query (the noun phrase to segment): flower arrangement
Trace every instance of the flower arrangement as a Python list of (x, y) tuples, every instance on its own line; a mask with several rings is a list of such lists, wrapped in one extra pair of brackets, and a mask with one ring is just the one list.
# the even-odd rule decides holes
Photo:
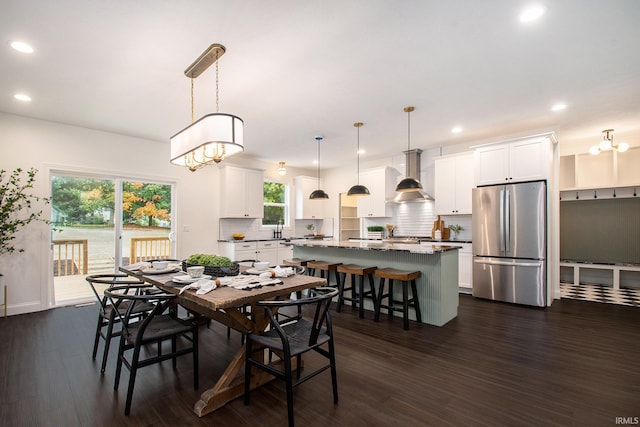
[(456, 239), (459, 232), (463, 230), (463, 227), (458, 224), (454, 224), (447, 227), (454, 233), (454, 239)]

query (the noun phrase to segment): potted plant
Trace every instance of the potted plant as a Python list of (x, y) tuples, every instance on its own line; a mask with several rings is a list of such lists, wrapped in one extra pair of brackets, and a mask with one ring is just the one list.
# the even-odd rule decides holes
[(383, 237), (384, 226), (379, 226), (375, 225), (373, 226), (368, 226), (367, 229), (368, 233), (368, 237), (374, 239), (382, 239)]
[(458, 237), (459, 232), (463, 230), (463, 227), (458, 224), (454, 224), (456, 225), (450, 225), (448, 228), (454, 233), (453, 240), (457, 240), (457, 235)]
[[(38, 203), (49, 203), (49, 199), (34, 195), (32, 191), (38, 169), (32, 168), (26, 171), (18, 167), (10, 173), (4, 169), (0, 170), (0, 255), (25, 252), (23, 248), (16, 247), (14, 241), (18, 232), (34, 221), (41, 221), (50, 224), (48, 220), (42, 219), (43, 211), (35, 208)], [(4, 287), (3, 276), (0, 272), (0, 295), (4, 295)], [(4, 304), (6, 308), (6, 301), (2, 300)]]

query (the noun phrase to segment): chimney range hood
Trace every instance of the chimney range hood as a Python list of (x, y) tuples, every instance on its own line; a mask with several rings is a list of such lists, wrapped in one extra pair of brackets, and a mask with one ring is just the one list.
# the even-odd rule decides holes
[[(404, 152), (406, 156), (406, 167), (405, 169), (411, 173), (410, 177), (419, 181), (419, 177), (421, 169), (421, 157), (422, 149), (412, 149)], [(434, 199), (423, 191), (419, 190), (419, 191), (400, 192), (391, 202), (397, 203), (418, 202), (422, 202)]]

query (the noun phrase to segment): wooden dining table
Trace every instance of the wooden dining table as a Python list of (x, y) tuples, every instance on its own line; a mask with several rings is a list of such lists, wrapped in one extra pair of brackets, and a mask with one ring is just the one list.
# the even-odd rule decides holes
[[(189, 310), (207, 317), (242, 333), (250, 332), (259, 333), (265, 330), (269, 322), (264, 310), (255, 307), (258, 301), (288, 298), (291, 293), (326, 285), (326, 279), (298, 274), (281, 279), (282, 284), (251, 288), (247, 290), (224, 286), (219, 287), (203, 295), (197, 295), (194, 289), (189, 289), (177, 297), (177, 303)], [(213, 387), (203, 392), (194, 406), (194, 412), (200, 417), (222, 407), (228, 402), (244, 395), (244, 379), (243, 370), (245, 358), (245, 346), (241, 346)], [(185, 284), (172, 282), (173, 277), (185, 274), (181, 271), (164, 274), (144, 274), (137, 270), (130, 270), (125, 267), (119, 267), (120, 271), (149, 283), (164, 291), (177, 294)], [(275, 378), (264, 371), (252, 373), (252, 390)], [(250, 312), (244, 309), (247, 305), (251, 306)]]

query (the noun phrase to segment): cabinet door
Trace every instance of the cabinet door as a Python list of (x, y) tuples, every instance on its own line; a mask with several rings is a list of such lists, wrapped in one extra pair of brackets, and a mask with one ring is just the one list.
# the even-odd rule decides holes
[(246, 216), (253, 218), (263, 218), (264, 195), (263, 193), (264, 183), (264, 179), (263, 172), (254, 170), (246, 170)]
[(277, 251), (278, 257), (278, 265), (282, 265), (284, 260), (289, 260), (293, 258), (293, 247), (291, 246), (287, 246), (280, 244), (278, 247)]
[(515, 182), (544, 179), (548, 179), (551, 161), (549, 154), (549, 141), (544, 137), (543, 139), (536, 139), (519, 141), (509, 144), (509, 182)]
[(456, 210), (456, 194), (457, 190), (456, 179), (456, 162), (454, 157), (449, 158), (439, 159), (435, 160), (435, 180), (434, 184), (435, 196), (435, 212), (442, 215), (454, 214)]
[(472, 287), (472, 257), (471, 244), (462, 244), (463, 248), (459, 250), (459, 267), (458, 265), (459, 273), (459, 287), (471, 289)]
[(456, 158), (455, 196), (455, 206), (456, 214), (472, 214), (472, 190), (474, 186), (474, 160), (472, 155), (465, 155)]
[[(309, 198), (310, 194), (318, 188), (318, 182), (317, 178), (303, 176), (299, 176), (294, 179), (295, 183), (296, 205), (296, 219), (320, 219), (324, 218), (324, 208), (327, 201), (321, 200), (310, 200)], [(320, 186), (322, 186), (322, 181), (320, 181)]]
[(269, 262), (272, 266), (278, 264), (277, 250), (279, 243), (278, 241), (269, 241), (267, 242), (258, 242), (257, 245), (256, 255), (258, 260)]
[(226, 167), (221, 170), (221, 188), (220, 213), (221, 217), (245, 217), (246, 194), (245, 190), (246, 186), (246, 174), (244, 169), (233, 167)]
[(492, 146), (481, 147), (476, 150), (474, 154), (475, 172), (476, 178), (475, 183), (479, 186), (483, 185), (496, 184), (508, 182), (508, 165), (509, 153), (508, 144), (501, 144)]
[(370, 192), (369, 196), (358, 197), (357, 204), (357, 217), (387, 217), (391, 216), (390, 208), (386, 202), (390, 185), (390, 173), (389, 168), (384, 167), (361, 172), (359, 180), (361, 184), (367, 187)]

